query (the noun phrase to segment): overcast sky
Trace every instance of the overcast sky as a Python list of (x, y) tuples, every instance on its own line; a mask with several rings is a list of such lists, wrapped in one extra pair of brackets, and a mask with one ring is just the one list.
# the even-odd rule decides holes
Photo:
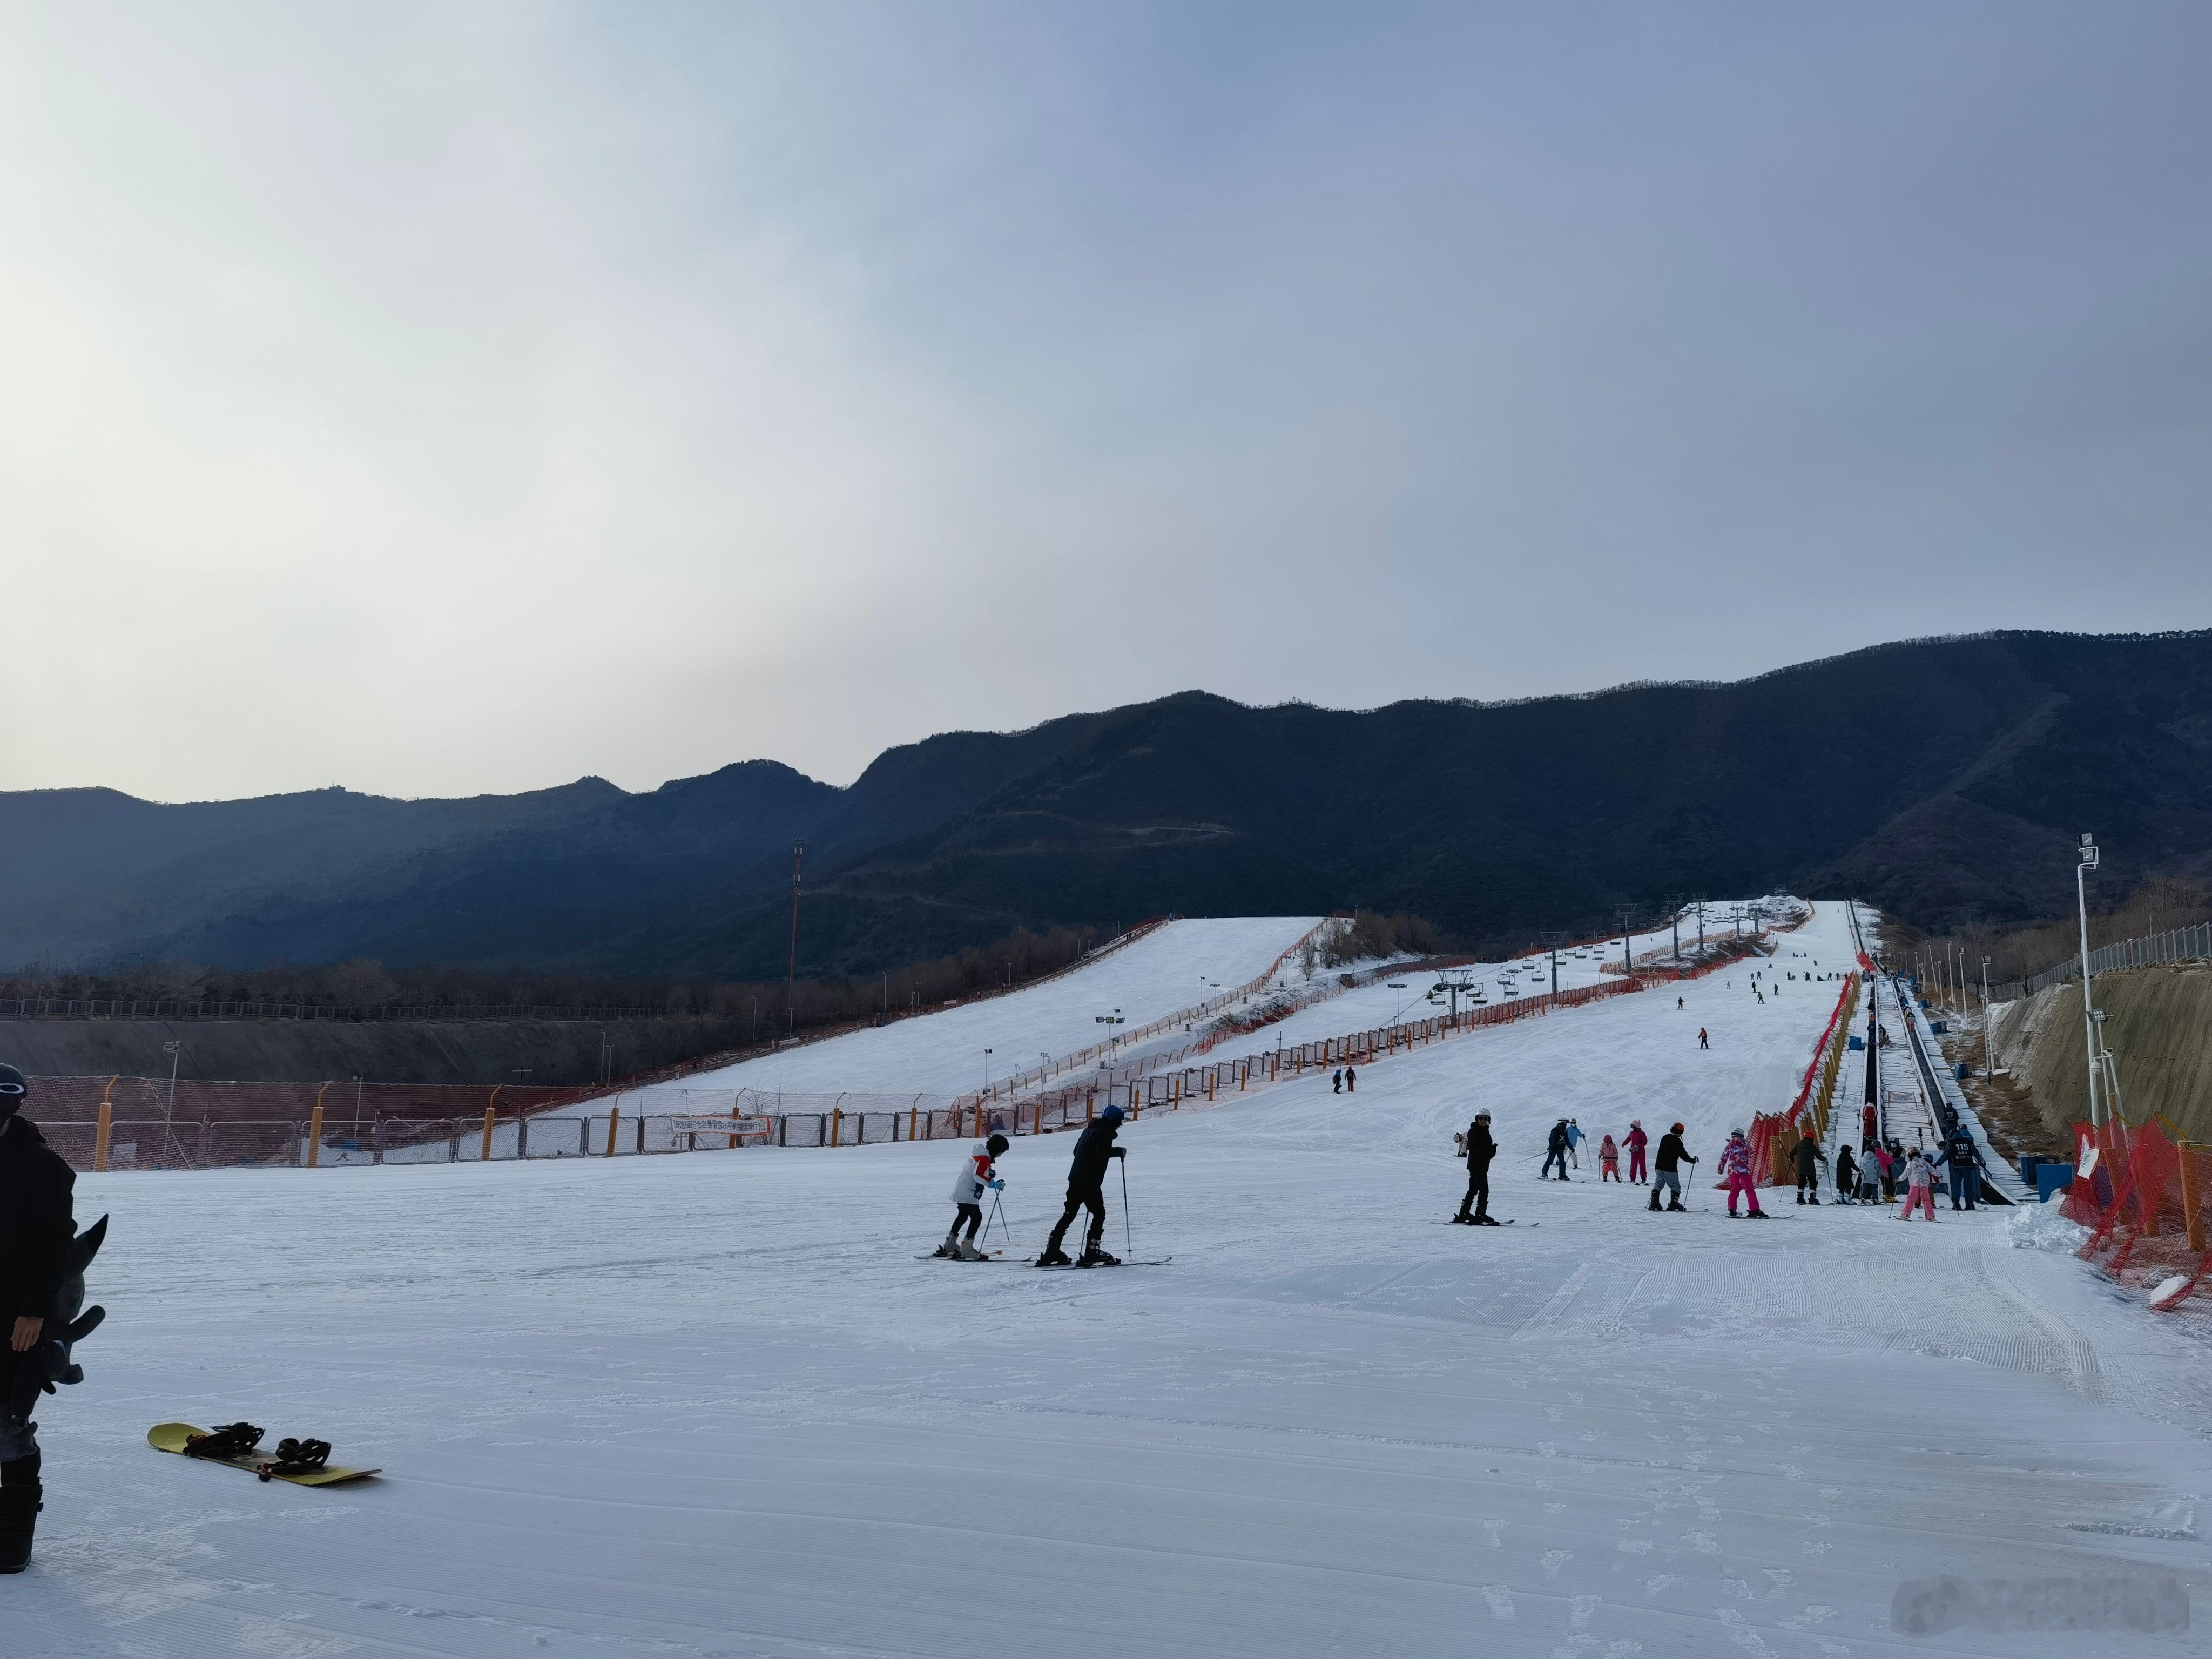
[(0, 39), (0, 788), (99, 784), (176, 800), (339, 784), (407, 796), (514, 791), (599, 773), (633, 789), (761, 756), (844, 783), (883, 747), (951, 727), (1008, 728), (1198, 686), (1257, 702), (1535, 695), (1654, 677), (1727, 678), (1895, 637), (2011, 626), (2130, 629), (2212, 624), (2212, 101), (2203, 89), (2212, 10), (2201, 4), (1780, 7), (1013, 4), (493, 6), (7, 6)]

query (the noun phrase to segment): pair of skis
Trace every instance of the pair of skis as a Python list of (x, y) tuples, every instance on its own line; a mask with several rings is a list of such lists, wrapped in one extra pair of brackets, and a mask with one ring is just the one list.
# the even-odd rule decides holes
[[(1018, 1265), (1039, 1267), (1047, 1271), (1063, 1271), (1123, 1266), (1165, 1266), (1174, 1259), (1170, 1255), (1155, 1259), (1090, 1263), (1073, 1261), (1062, 1264), (1022, 1263)], [(956, 1257), (943, 1257), (933, 1253), (915, 1256), (918, 1261), (942, 1260), (967, 1262), (976, 1259)], [(988, 1252), (980, 1261), (986, 1262), (999, 1260), (1003, 1255), (1002, 1251)]]

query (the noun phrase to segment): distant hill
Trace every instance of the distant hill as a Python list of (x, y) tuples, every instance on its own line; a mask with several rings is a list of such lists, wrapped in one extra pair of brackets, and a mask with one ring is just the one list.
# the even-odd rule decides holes
[(1411, 701), (1370, 711), (1249, 707), (1197, 691), (1005, 734), (953, 732), (886, 751), (848, 789), (757, 759), (635, 795), (597, 778), (520, 796), (404, 802), (333, 790), (219, 804), (154, 805), (103, 788), (0, 793), (0, 967), (187, 959), (235, 967), (371, 957), (393, 963), (747, 978), (782, 973), (791, 843), (807, 842), (802, 973), (863, 973), (997, 937), (1017, 925), (1105, 922), (1148, 914), (1307, 914), (1346, 906), (1421, 911), (1467, 942), (1599, 921), (1621, 903), (1649, 908), (1669, 892), (1853, 891), (1928, 926), (2052, 915), (2070, 902), (2075, 836), (2094, 828), (2112, 878), (2212, 872), (2212, 630), (2139, 637), (2010, 633), (1889, 645), (1729, 684), (1651, 684), (1507, 704)]

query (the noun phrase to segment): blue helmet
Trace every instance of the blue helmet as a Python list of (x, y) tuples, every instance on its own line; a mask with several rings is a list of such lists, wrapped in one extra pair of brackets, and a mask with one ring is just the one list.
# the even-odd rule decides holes
[(1109, 1103), (1100, 1114), (1101, 1120), (1109, 1125), (1120, 1123), (1123, 1119), (1124, 1115), (1121, 1108)]

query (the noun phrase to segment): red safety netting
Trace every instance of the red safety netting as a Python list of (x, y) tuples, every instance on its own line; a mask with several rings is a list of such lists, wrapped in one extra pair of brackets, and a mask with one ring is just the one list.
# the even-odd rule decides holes
[(2154, 1310), (2172, 1311), (2197, 1291), (2212, 1267), (2212, 1249), (2208, 1249), (2204, 1203), (2212, 1194), (2212, 1150), (2185, 1140), (2174, 1124), (2154, 1116), (2140, 1126), (2076, 1124), (2076, 1171), (2062, 1205), (2065, 1216), (2092, 1231), (2078, 1253), (2115, 1280), (2148, 1291)]

